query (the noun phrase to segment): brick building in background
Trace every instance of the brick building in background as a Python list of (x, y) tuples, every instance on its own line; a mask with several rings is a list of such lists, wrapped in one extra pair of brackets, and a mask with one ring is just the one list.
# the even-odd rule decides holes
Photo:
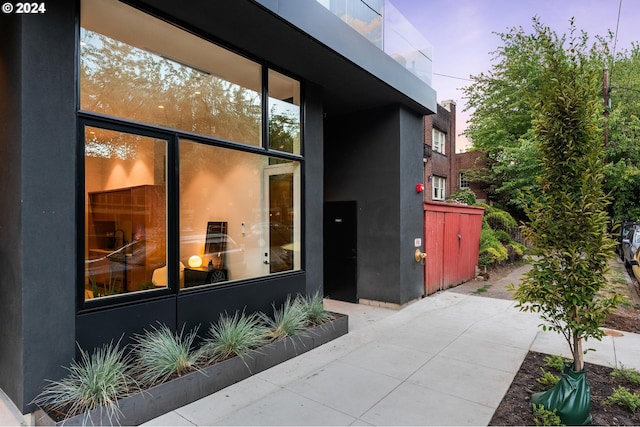
[(487, 196), (481, 185), (469, 182), (465, 171), (483, 166), (482, 158), (483, 154), (479, 152), (456, 153), (456, 103), (450, 99), (437, 104), (437, 114), (424, 117), (424, 180), (425, 186), (424, 201), (445, 201), (449, 196), (462, 188), (468, 188), (472, 190), (480, 203), (486, 201)]
[(471, 182), (466, 171), (483, 168), (487, 165), (484, 159), (484, 153), (479, 151), (471, 151), (473, 152), (455, 153), (455, 167), (457, 174), (456, 187), (452, 190), (454, 192), (460, 189), (467, 188), (471, 190), (475, 194), (477, 202), (487, 203), (487, 194), (482, 184)]

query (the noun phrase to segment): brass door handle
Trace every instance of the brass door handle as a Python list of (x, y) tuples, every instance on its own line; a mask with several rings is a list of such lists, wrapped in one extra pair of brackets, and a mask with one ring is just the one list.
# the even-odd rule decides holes
[(427, 254), (423, 252), (420, 251), (420, 249), (416, 249), (414, 256), (415, 257), (415, 261), (421, 263), (419, 262), (424, 262), (424, 261), (427, 256)]

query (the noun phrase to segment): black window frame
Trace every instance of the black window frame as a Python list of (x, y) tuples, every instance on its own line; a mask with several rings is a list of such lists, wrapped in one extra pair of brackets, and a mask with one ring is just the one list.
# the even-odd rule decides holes
[[(261, 67), (262, 83), (261, 107), (262, 111), (262, 144), (256, 146), (209, 136), (102, 114), (80, 109), (80, 98), (81, 85), (80, 78), (76, 79), (77, 144), (76, 151), (78, 178), (76, 189), (76, 215), (77, 219), (76, 260), (76, 312), (79, 314), (159, 299), (176, 298), (182, 293), (205, 291), (211, 286), (205, 286), (190, 290), (180, 289), (178, 265), (179, 253), (179, 140), (184, 139), (203, 144), (270, 157), (300, 162), (300, 247), (305, 248), (305, 109), (305, 83), (303, 79), (274, 65), (240, 52), (226, 44), (181, 26), (185, 30), (209, 42), (254, 61)], [(84, 299), (85, 261), (85, 182), (86, 178), (85, 163), (85, 129), (89, 126), (167, 140), (166, 172), (167, 176), (166, 200), (167, 214), (167, 267), (168, 283), (166, 288), (156, 289), (143, 292), (135, 292), (88, 300)], [(300, 154), (295, 154), (269, 148), (269, 104), (268, 75), (270, 69), (298, 81), (300, 85)], [(271, 278), (276, 275), (296, 275), (305, 270), (306, 252), (301, 250), (300, 269), (265, 275), (226, 283), (221, 286), (240, 286), (244, 283)], [(80, 76), (81, 59), (80, 54), (80, 32), (81, 22), (78, 18), (76, 41), (76, 74)]]
[[(301, 215), (301, 247), (304, 247), (305, 235), (304, 214), (305, 208), (304, 197), (305, 162), (303, 156), (280, 151), (212, 138), (168, 128), (164, 128), (83, 111), (78, 111), (77, 149), (78, 169), (80, 179), (77, 188), (77, 262), (77, 301), (78, 313), (86, 312), (160, 298), (175, 297), (179, 294), (197, 290), (179, 290), (179, 274), (176, 262), (179, 258), (179, 190), (178, 186), (179, 176), (179, 145), (181, 139), (212, 146), (287, 160), (300, 162), (301, 172), (300, 180), (301, 201), (300, 205)], [(86, 178), (85, 161), (85, 127), (94, 127), (114, 131), (140, 135), (167, 141), (167, 158), (166, 163), (167, 185), (166, 189), (167, 227), (167, 273), (169, 278), (167, 287), (143, 292), (135, 292), (112, 296), (105, 298), (84, 299), (85, 261), (85, 229), (86, 215), (85, 182)], [(301, 269), (271, 274), (225, 283), (224, 286), (238, 286), (247, 281), (253, 281), (278, 275), (296, 274), (305, 269), (305, 250), (301, 254)], [(208, 289), (209, 285), (197, 289)], [(303, 109), (301, 105), (301, 122)]]

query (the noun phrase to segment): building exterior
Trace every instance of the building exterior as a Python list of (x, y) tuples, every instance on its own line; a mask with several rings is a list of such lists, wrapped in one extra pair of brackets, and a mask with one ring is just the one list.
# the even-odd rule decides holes
[(469, 152), (457, 153), (455, 157), (456, 168), (458, 175), (454, 192), (460, 189), (467, 188), (475, 194), (476, 202), (487, 203), (487, 193), (485, 187), (480, 183), (471, 181), (468, 176), (468, 171), (481, 169), (486, 167), (484, 152), (476, 151), (471, 151)]
[(483, 193), (475, 192), (475, 184), (464, 180), (466, 170), (475, 168), (474, 162), (480, 153), (456, 153), (456, 104), (449, 99), (437, 105), (437, 114), (424, 116), (424, 143), (423, 156), (425, 189), (424, 196), (424, 231), (425, 249), (427, 256), (424, 262), (425, 292), (428, 295), (460, 284), (475, 277), (479, 248), (483, 211), (480, 207), (445, 202), (451, 195), (466, 185), (476, 194), (476, 198)]
[(475, 195), (478, 202), (484, 202), (487, 198), (486, 192), (480, 184), (471, 182), (468, 178), (466, 171), (483, 167), (483, 152), (474, 152), (456, 153), (456, 105), (454, 101), (448, 100), (437, 104), (437, 114), (424, 116), (424, 151), (423, 155), (425, 188), (424, 201), (444, 201), (455, 192), (464, 188), (469, 188)]
[[(0, 52), (0, 387), (25, 414), (33, 409), (31, 402), (48, 380), (61, 378), (79, 346), (88, 350), (114, 340), (128, 343), (133, 335), (161, 323), (177, 331), (216, 321), (222, 312), (269, 310), (291, 294), (349, 290), (356, 298), (401, 305), (424, 295), (423, 267), (415, 261), (416, 239), (422, 236), (422, 196), (414, 190), (422, 179), (423, 117), (436, 111), (435, 93), (429, 83), (430, 57), (393, 47), (392, 27), (383, 16), (393, 8), (380, 1), (335, 2), (354, 6), (343, 12), (332, 1), (296, 0), (194, 0), (187, 3), (168, 0), (56, 0), (34, 15), (1, 14)], [(350, 18), (382, 27), (371, 42), (348, 24)], [(416, 68), (416, 57), (428, 65)]]
[(443, 201), (454, 192), (457, 173), (455, 159), (455, 154), (456, 104), (450, 100), (437, 104), (437, 114), (424, 116), (424, 152), (423, 156), (424, 168), (424, 180), (425, 186), (424, 201)]

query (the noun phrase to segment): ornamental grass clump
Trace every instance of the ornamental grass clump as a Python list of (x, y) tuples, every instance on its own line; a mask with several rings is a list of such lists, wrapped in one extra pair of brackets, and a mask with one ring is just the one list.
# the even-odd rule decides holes
[(211, 324), (208, 335), (199, 351), (200, 358), (206, 363), (213, 363), (236, 356), (241, 356), (250, 350), (258, 347), (265, 343), (267, 330), (261, 321), (259, 315), (255, 313), (248, 315), (236, 311), (232, 317), (226, 314), (221, 316), (217, 324)]
[(134, 336), (133, 348), (135, 377), (144, 385), (149, 386), (166, 381), (173, 375), (180, 376), (195, 369), (198, 356), (197, 352), (192, 352), (192, 348), (197, 332), (197, 328), (185, 335), (184, 328), (179, 333), (175, 334), (165, 325), (160, 325), (159, 327)]
[(313, 326), (321, 324), (333, 319), (333, 315), (324, 308), (323, 298), (319, 291), (317, 291), (311, 295), (304, 298), (300, 297), (300, 302), (302, 306), (302, 310), (305, 312), (307, 324)]
[(64, 367), (70, 372), (66, 377), (58, 381), (51, 381), (33, 401), (56, 418), (69, 418), (84, 413), (85, 417), (82, 424), (93, 423), (90, 417), (89, 410), (100, 409), (100, 418), (105, 414), (111, 424), (117, 423), (121, 414), (118, 404), (119, 399), (138, 391), (138, 384), (131, 376), (129, 370), (130, 357), (124, 355), (124, 350), (119, 348), (119, 343), (111, 343), (95, 350), (91, 355), (79, 347), (81, 359), (72, 361), (70, 367)]
[(260, 313), (260, 317), (266, 325), (267, 329), (266, 336), (271, 342), (293, 336), (302, 332), (306, 329), (307, 315), (299, 298), (292, 299), (288, 296), (283, 305), (278, 309), (274, 306), (274, 313), (273, 319), (264, 313)]

